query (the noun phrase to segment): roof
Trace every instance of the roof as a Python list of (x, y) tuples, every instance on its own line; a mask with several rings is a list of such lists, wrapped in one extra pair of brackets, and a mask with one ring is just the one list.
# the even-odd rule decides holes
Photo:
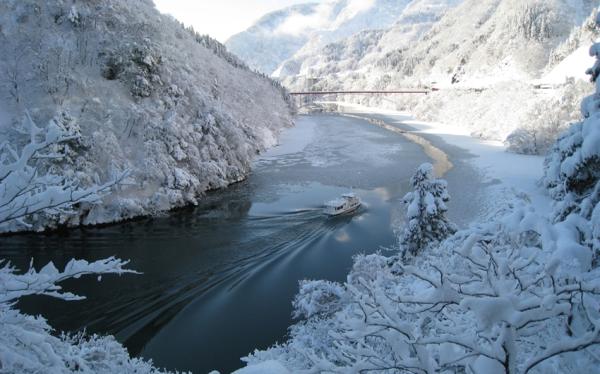
[(336, 207), (344, 205), (346, 202), (346, 200), (341, 198), (337, 198), (337, 199), (332, 200), (325, 203), (326, 206), (331, 207)]

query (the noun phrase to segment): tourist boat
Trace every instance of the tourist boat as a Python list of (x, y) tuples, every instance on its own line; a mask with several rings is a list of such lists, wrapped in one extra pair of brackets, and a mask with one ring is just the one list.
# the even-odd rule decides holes
[(355, 194), (351, 193), (347, 193), (342, 195), (342, 197), (330, 201), (326, 203), (324, 211), (326, 215), (334, 216), (342, 214), (351, 212), (355, 210), (361, 206), (361, 202), (359, 198)]

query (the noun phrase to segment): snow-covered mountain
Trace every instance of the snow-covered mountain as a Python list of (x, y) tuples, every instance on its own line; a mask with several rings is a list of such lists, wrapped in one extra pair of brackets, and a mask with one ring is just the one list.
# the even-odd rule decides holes
[(411, 0), (399, 13), (395, 24), (391, 27), (384, 30), (369, 30), (358, 33), (334, 43), (323, 46), (313, 45), (308, 45), (282, 64), (275, 74), (291, 87), (297, 88), (303, 84), (306, 77), (317, 78), (321, 86), (342, 86), (346, 84), (351, 84), (359, 76), (364, 75), (373, 76), (376, 80), (369, 82), (373, 84), (389, 71), (387, 58), (397, 58), (396, 51), (410, 49), (433, 27), (448, 10), (458, 5), (461, 0)]
[[(566, 41), (573, 30), (581, 26), (599, 2), (588, 0), (471, 0), (455, 1), (433, 0), (414, 0), (406, 9), (393, 27), (375, 34), (364, 33), (355, 35), (302, 56), (296, 56), (283, 65), (280, 76), (288, 86), (297, 88), (305, 84), (304, 78), (308, 77), (320, 87), (351, 88), (380, 88), (390, 85), (406, 84), (406, 80), (416, 83), (456, 83), (464, 81), (495, 81), (538, 78), (546, 70), (552, 55), (556, 61), (562, 57), (554, 51)], [(563, 54), (571, 52), (566, 45)]]
[[(339, 100), (408, 111), (423, 120), (439, 121), (467, 128), (473, 135), (508, 142), (512, 150), (543, 153), (568, 121), (578, 119), (577, 99), (586, 89), (584, 71), (593, 61), (588, 55), (588, 46), (598, 38), (598, 30), (594, 28), (595, 9), (600, 3), (596, 0), (466, 0), (451, 2), (440, 0), (413, 0), (396, 24), (389, 29), (359, 33), (301, 56), (297, 54), (282, 65), (280, 80), (291, 90), (333, 90), (392, 89), (406, 87), (435, 85), (443, 90), (422, 97), (404, 96), (383, 97), (373, 96), (339, 96)], [(560, 86), (553, 90), (535, 90), (540, 83)], [(564, 85), (568, 77), (577, 78), (575, 82)], [(539, 143), (525, 150), (522, 145)], [(517, 130), (519, 137), (511, 136)]]
[(39, 170), (72, 177), (83, 187), (101, 184), (128, 169), (129, 175), (118, 191), (106, 197), (101, 205), (82, 205), (76, 215), (50, 217), (34, 222), (37, 229), (53, 223), (86, 224), (108, 222), (151, 213), (195, 202), (204, 191), (225, 186), (246, 177), (252, 159), (258, 152), (273, 144), (280, 129), (291, 124), (289, 97), (278, 84), (254, 72), (217, 42), (185, 28), (171, 17), (161, 15), (150, 0), (107, 0), (66, 2), (59, 0), (4, 0), (0, 5), (0, 163), (10, 162), (15, 157), (1, 145), (6, 140), (17, 149), (28, 141), (21, 125), (28, 113), (38, 126), (52, 125), (76, 136), (61, 149), (61, 157), (37, 161)]
[(274, 73), (281, 63), (295, 55), (298, 51), (303, 50), (307, 53), (311, 53), (328, 43), (334, 42), (364, 30), (385, 29), (393, 25), (411, 0), (335, 0), (319, 4), (311, 3), (297, 5), (267, 14), (248, 30), (233, 36), (226, 43), (227, 48), (246, 61), (251, 67), (268, 74)]
[(456, 82), (465, 79), (525, 79), (539, 76), (546, 66), (552, 50), (562, 43), (574, 28), (582, 24), (598, 4), (598, 1), (582, 0), (465, 0), (459, 6), (452, 10), (417, 44), (406, 51), (398, 50), (399, 54), (406, 56), (398, 58), (398, 63), (392, 63), (387, 66), (404, 75), (417, 76), (428, 76), (438, 81), (449, 80)]
[(571, 77), (580, 80), (587, 80), (589, 77), (584, 74), (588, 67), (593, 65), (594, 59), (589, 53), (589, 44), (597, 41), (600, 36), (600, 32), (595, 25), (595, 19), (593, 13), (581, 26), (574, 28), (568, 38), (551, 52), (549, 62), (542, 80), (546, 82), (559, 82), (564, 81), (566, 77)]
[(319, 13), (319, 5), (315, 3), (297, 5), (270, 13), (264, 16), (254, 25), (247, 30), (232, 37), (225, 43), (226, 47), (246, 62), (253, 68), (266, 74), (271, 74), (277, 67), (279, 63), (292, 55), (306, 43), (310, 34), (317, 25), (309, 24), (299, 24), (294, 32), (285, 32), (287, 22), (291, 26), (293, 19), (309, 18)]

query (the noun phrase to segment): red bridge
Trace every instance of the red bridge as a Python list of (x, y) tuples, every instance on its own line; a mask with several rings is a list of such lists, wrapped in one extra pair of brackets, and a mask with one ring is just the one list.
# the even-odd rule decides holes
[(340, 94), (426, 94), (435, 91), (439, 90), (436, 88), (431, 88), (429, 89), (416, 89), (394, 90), (385, 91), (383, 90), (370, 90), (348, 91), (316, 91), (294, 92), (290, 92), (290, 95), (298, 96), (303, 95), (317, 95)]

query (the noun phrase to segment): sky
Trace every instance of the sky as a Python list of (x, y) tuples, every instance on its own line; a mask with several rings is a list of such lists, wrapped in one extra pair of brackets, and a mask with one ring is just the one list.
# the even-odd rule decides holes
[(154, 0), (158, 10), (173, 16), (185, 24), (193, 26), (196, 31), (203, 34), (207, 34), (223, 43), (231, 36), (248, 28), (263, 15), (269, 12), (295, 4), (311, 2), (323, 2), (327, 0)]

